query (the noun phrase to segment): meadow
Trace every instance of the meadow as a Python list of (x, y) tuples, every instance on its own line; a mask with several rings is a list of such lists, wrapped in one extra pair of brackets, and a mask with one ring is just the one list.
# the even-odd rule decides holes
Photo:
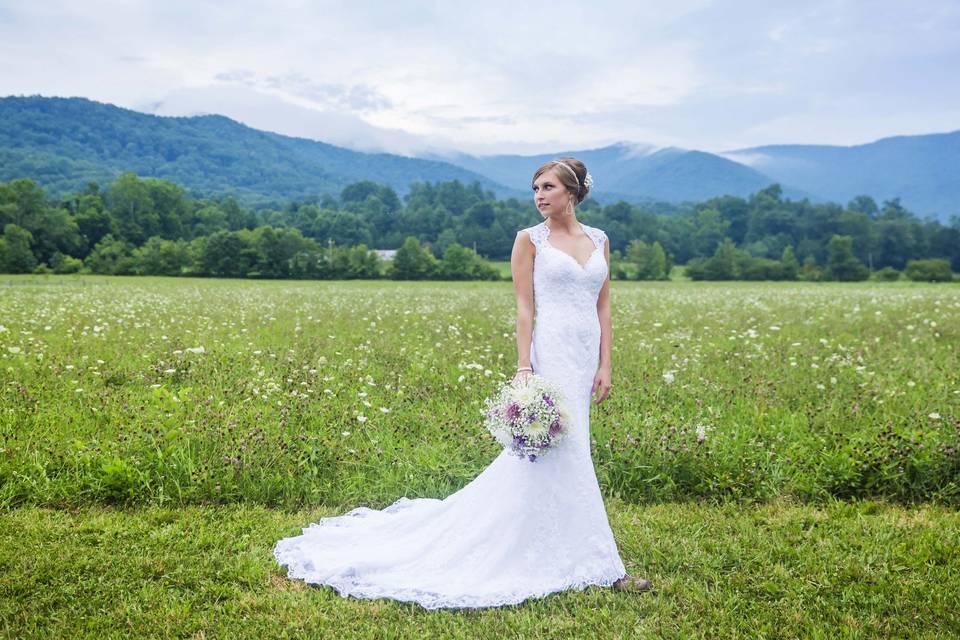
[(410, 604), (343, 600), (329, 591), (286, 581), (270, 554), (273, 542), (320, 518), (362, 504), (381, 508), (403, 495), (442, 497), (468, 483), (499, 451), (481, 426), (480, 404), (516, 367), (511, 283), (292, 282), (80, 276), (76, 277), (3, 277), (0, 292), (0, 632), (11, 635), (215, 637), (247, 634), (265, 637), (348, 634), (363, 637), (422, 635), (558, 637), (655, 633), (660, 637), (934, 637), (946, 630), (960, 635), (960, 516), (960, 287), (911, 283), (613, 283), (614, 394), (591, 414), (594, 462), (627, 568), (652, 578), (658, 590), (639, 596), (590, 589), (502, 610), (429, 614)]

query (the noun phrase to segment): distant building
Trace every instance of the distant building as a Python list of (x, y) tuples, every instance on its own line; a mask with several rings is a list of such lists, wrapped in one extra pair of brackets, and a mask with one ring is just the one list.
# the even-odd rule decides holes
[(397, 251), (398, 250), (392, 249), (375, 249), (375, 251), (381, 260), (388, 261), (392, 261)]

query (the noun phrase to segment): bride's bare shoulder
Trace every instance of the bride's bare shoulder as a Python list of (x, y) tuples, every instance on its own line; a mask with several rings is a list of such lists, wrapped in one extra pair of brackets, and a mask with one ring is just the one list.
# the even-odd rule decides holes
[(533, 255), (535, 252), (535, 241), (528, 229), (522, 229), (517, 232), (514, 243), (514, 254), (518, 254), (523, 255), (528, 254)]

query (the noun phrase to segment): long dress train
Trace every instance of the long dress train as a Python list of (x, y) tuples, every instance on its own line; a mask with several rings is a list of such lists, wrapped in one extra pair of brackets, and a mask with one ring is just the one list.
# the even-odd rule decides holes
[(381, 511), (359, 507), (341, 516), (324, 518), (302, 529), (302, 535), (279, 540), (274, 549), (275, 560), (287, 567), (288, 577), (314, 584), (331, 586), (344, 597), (385, 598), (415, 602), (428, 609), (499, 606), (567, 589), (598, 585), (609, 586), (626, 574), (604, 508), (590, 453), (589, 412), (592, 384), (599, 360), (600, 327), (595, 304), (608, 272), (602, 249), (607, 237), (601, 230), (582, 225), (596, 247), (584, 265), (548, 242), (549, 228), (543, 223), (525, 230), (535, 246), (534, 273), (535, 324), (531, 352), (533, 370), (563, 388), (571, 415), (571, 434), (546, 455), (531, 463), (504, 451), (469, 484), (442, 500), (402, 498)]

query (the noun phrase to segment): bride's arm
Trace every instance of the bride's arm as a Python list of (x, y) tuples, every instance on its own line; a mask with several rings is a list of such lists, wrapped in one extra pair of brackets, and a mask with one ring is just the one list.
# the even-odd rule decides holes
[(609, 267), (610, 263), (609, 250), (609, 242), (604, 242), (604, 252), (605, 258), (608, 264), (608, 275), (599, 293), (597, 301), (597, 311), (601, 329), (600, 350), (599, 367), (611, 368), (612, 322), (611, 323), (610, 286)]
[(533, 266), (535, 249), (526, 231), (519, 231), (516, 237), (511, 256), (511, 270), (516, 298), (516, 334), (518, 361), (518, 368), (531, 367), (530, 353), (534, 312), (533, 273)]

